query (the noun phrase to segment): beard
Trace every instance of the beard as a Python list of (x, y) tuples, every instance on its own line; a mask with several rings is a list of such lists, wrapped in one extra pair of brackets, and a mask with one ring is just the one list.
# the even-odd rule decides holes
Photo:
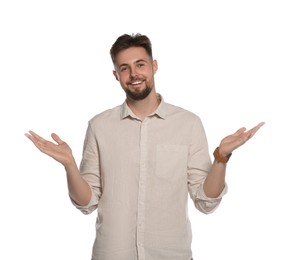
[(152, 87), (148, 85), (146, 85), (146, 87), (141, 91), (132, 91), (128, 89), (125, 89), (125, 90), (127, 97), (128, 97), (133, 100), (137, 101), (145, 99), (150, 94), (152, 90)]

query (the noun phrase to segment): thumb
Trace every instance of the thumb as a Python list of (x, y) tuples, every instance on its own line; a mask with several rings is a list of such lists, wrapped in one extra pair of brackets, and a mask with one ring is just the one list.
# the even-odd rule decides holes
[(246, 128), (244, 127), (243, 127), (239, 129), (233, 134), (233, 136), (237, 136), (244, 132), (245, 132)]
[(62, 144), (65, 142), (63, 141), (62, 141), (58, 135), (54, 133), (52, 133), (51, 136), (56, 143), (58, 144)]

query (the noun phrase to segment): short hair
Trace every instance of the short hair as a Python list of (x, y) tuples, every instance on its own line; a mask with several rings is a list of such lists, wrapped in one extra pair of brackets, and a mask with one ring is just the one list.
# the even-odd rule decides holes
[(146, 51), (152, 60), (153, 59), (152, 54), (152, 45), (150, 40), (146, 35), (142, 35), (139, 33), (135, 34), (129, 35), (128, 34), (124, 34), (118, 37), (117, 39), (112, 46), (110, 50), (110, 53), (112, 61), (115, 65), (115, 59), (117, 54), (121, 51), (127, 49), (131, 47), (143, 47)]

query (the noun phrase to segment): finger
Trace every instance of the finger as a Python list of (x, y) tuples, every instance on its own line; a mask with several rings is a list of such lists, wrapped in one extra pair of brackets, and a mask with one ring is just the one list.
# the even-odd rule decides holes
[(34, 132), (30, 130), (31, 131), (27, 131), (29, 132), (25, 134), (26, 137), (30, 139), (37, 148), (41, 151), (43, 151), (44, 147), (47, 142), (46, 140), (38, 135)]
[(243, 131), (244, 133), (246, 129), (247, 128), (243, 127), (239, 129), (233, 134), (233, 136), (237, 136), (243, 133)]
[(260, 123), (251, 129), (252, 130), (257, 130), (266, 123), (264, 122), (262, 122)]
[(58, 135), (54, 133), (52, 133), (51, 136), (53, 139), (53, 140), (57, 142), (57, 144), (62, 144), (65, 142), (63, 141), (62, 141)]
[(40, 136), (39, 136), (35, 133), (32, 131), (28, 131), (28, 133), (25, 133), (25, 136), (31, 140), (34, 144), (36, 144), (40, 138)]
[(264, 122), (262, 122), (260, 123), (248, 131), (248, 134), (249, 138), (253, 137), (256, 132), (266, 123)]
[(265, 123), (266, 122), (261, 122), (255, 127), (258, 128), (257, 130), (262, 127)]
[[(35, 140), (42, 141), (46, 141), (46, 140), (34, 132), (30, 130), (27, 132), (30, 134), (30, 138), (31, 137)], [(26, 137), (28, 135), (27, 133)]]

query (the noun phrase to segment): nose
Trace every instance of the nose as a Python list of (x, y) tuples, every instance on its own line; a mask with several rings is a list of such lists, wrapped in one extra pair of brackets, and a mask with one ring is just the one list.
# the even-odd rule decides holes
[(137, 77), (138, 73), (137, 75), (136, 67), (131, 67), (130, 70), (130, 77), (133, 78)]

